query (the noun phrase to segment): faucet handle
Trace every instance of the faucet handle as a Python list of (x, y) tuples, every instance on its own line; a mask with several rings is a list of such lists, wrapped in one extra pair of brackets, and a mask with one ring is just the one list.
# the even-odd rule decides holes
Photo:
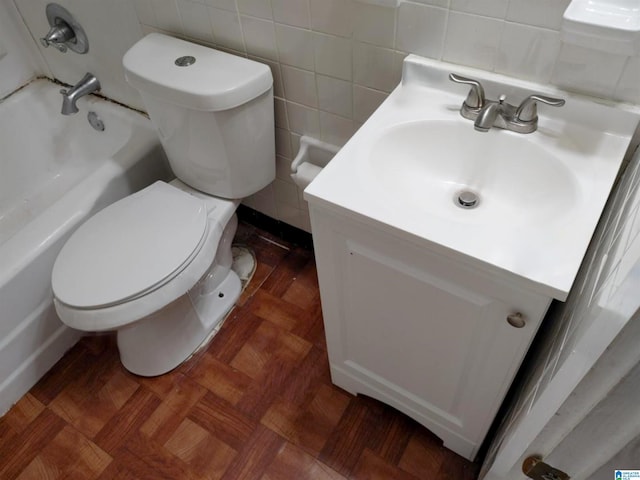
[(67, 47), (66, 42), (73, 40), (75, 35), (72, 29), (65, 22), (61, 21), (52, 25), (48, 33), (40, 39), (41, 44), (46, 48), (53, 45), (58, 50), (63, 53), (67, 51)]
[(520, 122), (535, 122), (537, 119), (537, 101), (551, 106), (558, 107), (562, 106), (566, 103), (564, 99), (545, 96), (543, 95), (534, 94), (527, 97), (517, 108), (515, 114), (516, 120)]
[(485, 103), (485, 96), (484, 89), (479, 81), (458, 75), (454, 73), (450, 73), (449, 78), (452, 82), (470, 85), (471, 89), (464, 103), (471, 109), (481, 109)]

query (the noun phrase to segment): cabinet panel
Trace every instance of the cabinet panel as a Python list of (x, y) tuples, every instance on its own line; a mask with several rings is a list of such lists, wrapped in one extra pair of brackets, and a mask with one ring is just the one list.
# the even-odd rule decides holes
[[(392, 405), (422, 423), (443, 439), (446, 446), (467, 458), (472, 458), (479, 447), (550, 302), (549, 298), (515, 289), (506, 282), (492, 279), (484, 274), (388, 234), (350, 220), (312, 208), (311, 214), (332, 380), (346, 390), (371, 396)], [(528, 321), (523, 329), (514, 328), (507, 323), (506, 316), (521, 311)]]

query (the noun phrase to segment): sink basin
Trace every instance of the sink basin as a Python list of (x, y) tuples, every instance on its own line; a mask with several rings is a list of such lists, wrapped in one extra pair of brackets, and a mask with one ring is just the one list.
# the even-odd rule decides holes
[[(579, 197), (575, 179), (570, 170), (558, 158), (532, 141), (525, 135), (495, 130), (485, 133), (477, 132), (465, 121), (432, 121), (425, 120), (394, 125), (382, 133), (360, 157), (367, 165), (361, 170), (367, 173), (360, 177), (362, 184), (378, 191), (396, 192), (392, 198), (400, 208), (413, 208), (456, 222), (515, 225), (540, 220), (551, 222), (561, 221), (576, 205)], [(475, 196), (471, 202), (464, 202), (463, 192), (468, 192)]]
[[(572, 285), (601, 214), (640, 116), (637, 108), (596, 102), (588, 98), (492, 73), (410, 55), (404, 60), (402, 82), (305, 190), (312, 218), (316, 207), (328, 208), (337, 213), (409, 241), (430, 251), (463, 263), (489, 276), (564, 302)], [(533, 93), (564, 98), (567, 104), (560, 108), (538, 107), (538, 130), (524, 135), (496, 128), (484, 133), (475, 131), (472, 122), (461, 117), (459, 111), (469, 87), (451, 82), (448, 77), (451, 72), (477, 79), (483, 84), (488, 99), (495, 99), (503, 93), (509, 103), (516, 105)]]

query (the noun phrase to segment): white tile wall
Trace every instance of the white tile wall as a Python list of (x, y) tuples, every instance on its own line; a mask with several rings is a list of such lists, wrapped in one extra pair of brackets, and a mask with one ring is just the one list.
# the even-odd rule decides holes
[[(87, 2), (83, 0), (58, 0), (85, 25), (91, 44), (90, 55), (81, 56), (40, 49), (54, 75), (67, 83), (73, 83), (87, 71), (94, 71), (102, 81), (106, 95), (141, 108), (139, 96), (124, 82), (121, 64), (122, 53), (145, 32), (159, 30), (267, 63), (274, 73), (278, 132), (278, 154), (281, 159), (291, 159), (296, 153), (296, 135), (309, 134), (343, 144), (358, 126), (372, 113), (399, 81), (402, 59), (409, 53), (477, 67), (607, 98), (640, 104), (640, 59), (608, 55), (563, 44), (559, 31), (563, 11), (570, 0), (402, 0), (397, 8), (376, 6), (360, 0), (148, 0)], [(256, 208), (279, 219), (296, 218), (291, 209), (296, 208), (306, 216), (304, 205), (269, 191), (252, 197), (251, 204)], [(14, 0), (34, 38), (42, 36), (46, 30), (44, 8), (48, 0)]]

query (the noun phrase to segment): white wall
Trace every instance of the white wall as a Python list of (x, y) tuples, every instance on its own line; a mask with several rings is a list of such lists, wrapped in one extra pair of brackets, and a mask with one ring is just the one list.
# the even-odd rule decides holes
[[(424, 0), (403, 1), (397, 9), (374, 6), (354, 0), (111, 0), (59, 0), (79, 20), (89, 36), (92, 51), (83, 56), (39, 47), (54, 75), (67, 83), (74, 83), (88, 70), (99, 76), (107, 96), (141, 107), (139, 98), (124, 82), (120, 61), (125, 50), (145, 32), (158, 30), (254, 58), (271, 65), (276, 81), (277, 162), (278, 176), (274, 183), (244, 202), (263, 213), (306, 230), (310, 229), (306, 203), (289, 177), (289, 165), (298, 147), (299, 137), (304, 133), (341, 146), (399, 82), (402, 60), (408, 52), (578, 90), (606, 98), (640, 103), (640, 59), (606, 54), (562, 44), (558, 27), (568, 0)], [(35, 38), (42, 36), (47, 29), (43, 10), (48, 0), (15, 0)]]
[(0, 99), (22, 85), (35, 76), (46, 72), (46, 66), (39, 55), (13, 2), (9, 0), (1, 0), (0, 5)]

